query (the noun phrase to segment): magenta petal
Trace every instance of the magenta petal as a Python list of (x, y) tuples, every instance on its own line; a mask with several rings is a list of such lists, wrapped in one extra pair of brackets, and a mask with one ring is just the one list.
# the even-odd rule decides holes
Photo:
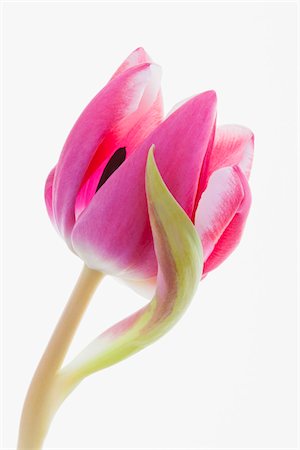
[(111, 78), (111, 80), (130, 68), (140, 64), (149, 63), (153, 62), (149, 56), (142, 47), (139, 47), (131, 53), (119, 67)]
[[(100, 143), (110, 134), (109, 144), (119, 145), (130, 129), (151, 106), (157, 98), (160, 85), (160, 71), (158, 66), (147, 63), (128, 69), (106, 85), (87, 106), (75, 124), (68, 137), (57, 165), (53, 188), (53, 209), (56, 222), (60, 232), (70, 245), (70, 235), (75, 222), (75, 206), (76, 198), (86, 171)], [(110, 149), (113, 152), (119, 147)]]
[(241, 170), (237, 167), (228, 167), (217, 170), (213, 173), (210, 178), (206, 189), (202, 195), (196, 212), (195, 225), (199, 234), (203, 247), (205, 263), (203, 273), (204, 274), (215, 268), (224, 261), (239, 243), (251, 203), (251, 196), (247, 180)]
[(253, 158), (254, 142), (254, 136), (251, 130), (245, 127), (237, 125), (225, 125), (217, 127), (213, 146), (209, 155), (207, 155), (206, 167), (205, 180), (203, 180), (203, 188), (205, 188), (210, 175), (215, 171), (223, 167), (227, 167), (236, 165), (240, 167), (240, 168), (248, 179), (250, 174)]
[(50, 172), (46, 180), (44, 194), (47, 211), (50, 218), (53, 224), (55, 222), (54, 219), (53, 214), (52, 197), (53, 183), (56, 167), (54, 167)]
[(155, 156), (159, 170), (169, 190), (189, 216), (193, 214), (202, 162), (214, 129), (216, 110), (216, 98), (214, 92), (206, 92), (195, 97), (187, 102), (160, 125), (154, 131), (121, 167), (110, 177), (93, 198), (89, 205), (79, 218), (72, 233), (72, 242), (75, 250), (89, 267), (129, 279), (149, 278), (156, 275), (157, 267), (147, 209), (144, 180), (146, 160), (149, 149), (153, 143), (156, 149)]

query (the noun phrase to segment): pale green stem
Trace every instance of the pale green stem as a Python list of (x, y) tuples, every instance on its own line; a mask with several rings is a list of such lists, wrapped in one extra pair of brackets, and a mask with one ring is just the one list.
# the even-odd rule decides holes
[(56, 382), (57, 378), (56, 375), (61, 367), (74, 335), (82, 317), (99, 283), (103, 277), (102, 273), (90, 269), (86, 266), (84, 266), (77, 283), (66, 306), (37, 368), (28, 391), (23, 408), (20, 425), (18, 444), (18, 450), (39, 450), (41, 449), (52, 419), (62, 401), (61, 385)]

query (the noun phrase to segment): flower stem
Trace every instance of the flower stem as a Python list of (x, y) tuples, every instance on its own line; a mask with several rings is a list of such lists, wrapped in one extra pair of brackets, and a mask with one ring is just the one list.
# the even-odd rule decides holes
[(18, 444), (18, 450), (40, 450), (43, 443), (53, 417), (65, 396), (63, 392), (59, 392), (59, 384), (56, 383), (56, 374), (61, 367), (74, 335), (82, 317), (99, 283), (103, 277), (102, 273), (95, 271), (84, 266), (76, 285), (57, 325), (52, 335), (45, 351), (36, 370), (27, 394), (23, 408), (20, 425)]

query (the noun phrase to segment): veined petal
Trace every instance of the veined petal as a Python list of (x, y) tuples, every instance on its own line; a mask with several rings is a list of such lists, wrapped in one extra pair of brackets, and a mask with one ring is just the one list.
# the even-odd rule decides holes
[(243, 189), (244, 196), (235, 214), (220, 237), (212, 252), (205, 262), (203, 273), (205, 274), (219, 266), (233, 251), (237, 246), (241, 239), (249, 212), (251, 204), (251, 192), (246, 178), (240, 168), (235, 170), (239, 170), (239, 174)]
[(149, 345), (168, 331), (181, 317), (192, 299), (201, 277), (203, 256), (201, 244), (194, 226), (186, 214), (167, 189), (159, 173), (151, 150), (148, 157), (146, 179), (147, 194), (149, 213), (154, 242), (156, 256), (158, 261), (158, 271), (156, 292), (151, 302), (136, 313), (112, 327), (94, 341), (72, 362), (59, 375), (72, 385), (76, 384), (88, 375), (118, 362)]
[(195, 97), (186, 103), (155, 129), (132, 155), (107, 181), (93, 198), (91, 202), (79, 218), (72, 233), (72, 241), (75, 251), (86, 263), (90, 268), (112, 274), (129, 280), (150, 278), (156, 276), (157, 266), (149, 220), (148, 221), (144, 176), (148, 150), (153, 143), (156, 149), (155, 156), (159, 169), (168, 188), (188, 216), (192, 218), (198, 188), (201, 165), (214, 129), (216, 109), (216, 98), (214, 92), (206, 92)]
[(206, 273), (216, 267), (232, 252), (239, 242), (245, 221), (247, 217), (250, 206), (250, 196), (248, 184), (241, 170), (237, 167), (226, 167), (216, 171), (211, 175), (206, 189), (202, 195), (196, 212), (195, 221), (195, 225), (200, 237), (203, 247), (205, 264), (203, 273)]
[[(83, 179), (80, 189), (75, 202), (75, 219), (77, 219), (82, 212), (88, 205), (95, 194), (100, 178), (116, 149), (124, 149), (126, 153), (126, 159), (128, 159), (138, 146), (148, 135), (155, 128), (161, 123), (163, 115), (163, 109), (162, 96), (160, 90), (157, 93), (157, 84), (149, 83), (144, 92), (136, 112), (131, 114), (120, 122), (117, 128), (112, 130), (106, 134), (97, 149), (91, 161)], [(158, 66), (152, 66), (153, 71), (159, 70)], [(155, 91), (152, 90), (155, 86)]]
[[(56, 169), (53, 186), (53, 208), (55, 220), (62, 235), (70, 245), (70, 235), (75, 222), (75, 205), (77, 196), (83, 183), (88, 180), (101, 164), (105, 165), (105, 161), (120, 147), (125, 146), (124, 141), (128, 132), (140, 119), (157, 99), (160, 85), (160, 71), (157, 65), (147, 63), (130, 68), (109, 82), (96, 96), (84, 110), (71, 131), (65, 144)], [(91, 190), (87, 189), (85, 195), (90, 194)], [(93, 159), (96, 155), (97, 162)]]
[(150, 57), (142, 47), (139, 47), (130, 54), (124, 61), (116, 71), (111, 78), (111, 80), (130, 68), (136, 66), (140, 64), (149, 63), (153, 62), (152, 61)]
[[(79, 192), (76, 198), (75, 207), (75, 218), (77, 218), (86, 207), (94, 195), (99, 181), (106, 165), (114, 152), (121, 144), (122, 148), (126, 148), (126, 157), (128, 158), (135, 149), (139, 143), (143, 141), (150, 132), (162, 121), (163, 115), (163, 104), (161, 91), (160, 89), (155, 100), (151, 103), (153, 99), (147, 97), (154, 95), (152, 92), (153, 86), (149, 83), (148, 91), (146, 90), (143, 95), (143, 102), (151, 104), (150, 108), (146, 107), (146, 111), (134, 124), (131, 120), (132, 126), (128, 131), (128, 133), (122, 140), (114, 141), (116, 137), (115, 131), (109, 132), (95, 153), (93, 158), (86, 173)], [(111, 79), (112, 80), (130, 68), (143, 64), (153, 62), (143, 48), (139, 47), (129, 55), (125, 61), (121, 65), (114, 74)], [(143, 110), (142, 101), (139, 106), (139, 111)], [(128, 126), (124, 118), (123, 125)]]
[(201, 176), (202, 192), (206, 188), (209, 178), (213, 172), (223, 167), (238, 166), (242, 171), (248, 180), (250, 173), (253, 159), (254, 141), (254, 136), (251, 130), (245, 127), (237, 125), (224, 125), (216, 128), (214, 143), (212, 147), (211, 152), (207, 153), (205, 163), (205, 170)]

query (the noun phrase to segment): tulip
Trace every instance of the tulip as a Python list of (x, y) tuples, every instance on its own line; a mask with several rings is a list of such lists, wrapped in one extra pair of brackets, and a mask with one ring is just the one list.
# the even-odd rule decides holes
[(88, 105), (75, 124), (68, 137), (57, 165), (47, 179), (45, 194), (48, 212), (52, 221), (69, 246), (91, 269), (119, 277), (139, 292), (148, 296), (153, 294), (157, 273), (157, 265), (147, 207), (144, 176), (148, 149), (154, 144), (158, 168), (169, 190), (195, 225), (202, 243), (204, 252), (203, 276), (216, 267), (234, 250), (240, 240), (250, 206), (251, 198), (248, 182), (253, 154), (253, 133), (245, 127), (229, 125), (216, 128), (216, 94), (210, 91), (197, 95), (185, 102), (163, 121), (159, 80), (159, 68), (153, 63), (142, 49), (136, 49), (122, 65), (105, 87)]
[[(175, 108), (167, 118), (163, 121), (159, 66), (153, 63), (143, 49), (139, 48), (126, 59), (107, 84), (85, 108), (69, 134), (58, 162), (47, 178), (45, 189), (46, 206), (52, 223), (74, 253), (84, 260), (84, 269), (60, 319), (35, 373), (25, 401), (21, 420), (18, 450), (40, 449), (52, 419), (60, 405), (83, 379), (93, 373), (116, 363), (142, 349), (162, 336), (180, 319), (190, 302), (201, 278), (225, 260), (239, 242), (250, 207), (251, 199), (248, 183), (253, 153), (253, 133), (244, 127), (231, 125), (216, 128), (216, 95), (212, 90), (195, 96)], [(104, 274), (117, 276), (138, 291), (153, 297), (146, 306), (100, 335), (66, 366), (62, 367), (68, 349), (83, 314), (97, 286)]]

